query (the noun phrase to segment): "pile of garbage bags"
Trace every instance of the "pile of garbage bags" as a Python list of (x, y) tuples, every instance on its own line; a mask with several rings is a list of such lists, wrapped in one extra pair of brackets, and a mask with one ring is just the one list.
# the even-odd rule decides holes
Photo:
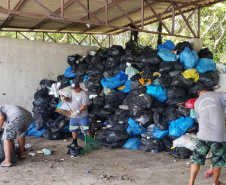
[[(95, 52), (90, 52), (84, 57), (77, 55), (68, 56), (68, 64), (70, 65), (63, 75), (57, 77), (58, 82), (46, 81), (42, 82), (42, 89), (35, 94), (34, 107), (33, 111), (35, 120), (35, 125), (38, 130), (47, 127), (43, 135), (48, 139), (52, 137), (51, 134), (59, 133), (70, 120), (64, 116), (54, 113), (54, 110), (57, 106), (59, 95), (70, 96), (70, 80), (77, 78), (88, 93), (90, 98), (89, 115), (90, 128), (92, 133), (101, 144), (113, 148), (122, 148), (138, 149), (157, 153), (163, 151), (167, 151), (170, 155), (182, 158), (190, 157), (192, 150), (181, 145), (172, 149), (174, 140), (184, 136), (186, 134), (196, 134), (199, 129), (194, 109), (194, 104), (198, 96), (197, 89), (199, 84), (204, 84), (210, 88), (217, 85), (219, 78), (219, 74), (216, 69), (216, 64), (213, 60), (213, 55), (207, 48), (203, 49), (198, 53), (191, 49), (191, 45), (187, 42), (181, 42), (175, 46), (173, 42), (168, 40), (156, 50), (149, 46), (142, 48), (137, 48), (137, 43), (130, 41), (126, 44), (125, 49), (121, 46), (115, 45), (108, 49), (99, 49)], [(57, 136), (54, 138), (61, 138)]]

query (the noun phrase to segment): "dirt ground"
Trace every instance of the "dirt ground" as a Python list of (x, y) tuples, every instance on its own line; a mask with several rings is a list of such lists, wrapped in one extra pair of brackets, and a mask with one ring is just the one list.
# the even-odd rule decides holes
[[(165, 152), (158, 153), (146, 152), (138, 150), (120, 149), (114, 149), (114, 150), (103, 148), (94, 151), (82, 157), (72, 158), (66, 155), (67, 151), (66, 146), (71, 142), (70, 138), (55, 141), (48, 140), (44, 138), (40, 138), (29, 136), (26, 139), (27, 143), (31, 143), (31, 148), (27, 149), (26, 155), (26, 159), (18, 160), (17, 164), (10, 168), (0, 168), (0, 184), (15, 185), (13, 184), (22, 185), (109, 185), (133, 185), (137, 184), (142, 185), (184, 185), (188, 184), (189, 178), (189, 167), (186, 163), (192, 161), (189, 159), (174, 159)], [(208, 179), (203, 178), (203, 174), (209, 167), (211, 163), (211, 159), (208, 159), (205, 166), (202, 166), (196, 180), (196, 185), (211, 185), (213, 180), (212, 177)], [(55, 152), (48, 156), (41, 154), (37, 154), (37, 151), (42, 149), (47, 148)], [(223, 167), (220, 180), (226, 183), (226, 168)], [(36, 156), (32, 157), (27, 154), (30, 152), (35, 152)], [(84, 145), (83, 141), (79, 140), (80, 146)], [(86, 169), (91, 172), (87, 174)]]

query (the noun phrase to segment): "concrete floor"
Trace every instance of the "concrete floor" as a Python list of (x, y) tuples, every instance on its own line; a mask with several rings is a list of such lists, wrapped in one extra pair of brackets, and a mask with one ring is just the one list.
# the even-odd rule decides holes
[[(146, 152), (138, 150), (118, 149), (112, 150), (103, 148), (92, 152), (82, 157), (72, 158), (66, 155), (67, 151), (66, 145), (68, 145), (71, 141), (70, 137), (67, 141), (62, 140), (52, 141), (43, 138), (38, 138), (29, 136), (26, 138), (27, 143), (31, 143), (31, 146), (26, 153), (26, 159), (18, 160), (18, 164), (10, 168), (0, 168), (0, 184), (15, 185), (104, 185), (108, 184), (117, 185), (133, 185), (137, 184), (142, 185), (184, 185), (188, 184), (189, 178), (189, 166), (185, 164), (191, 160), (189, 159), (173, 159), (167, 152), (158, 153)], [(205, 179), (203, 176), (204, 171), (209, 168), (212, 160), (208, 159), (205, 166), (202, 166), (198, 175), (196, 183), (198, 185), (211, 185), (213, 178)], [(43, 154), (37, 154), (37, 151), (45, 148), (52, 149), (53, 154), (46, 156)], [(226, 182), (226, 168), (223, 167), (220, 180)], [(28, 155), (28, 152), (36, 152), (35, 158)], [(80, 146), (84, 144), (84, 141), (79, 141)], [(86, 169), (90, 171), (90, 173), (86, 173)]]

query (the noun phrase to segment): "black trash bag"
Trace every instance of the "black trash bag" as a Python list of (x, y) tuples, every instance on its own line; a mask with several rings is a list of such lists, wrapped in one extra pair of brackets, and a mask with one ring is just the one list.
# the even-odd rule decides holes
[(165, 110), (165, 108), (164, 104), (157, 99), (155, 98), (153, 98), (152, 105), (151, 111), (152, 109), (152, 111), (156, 111), (161, 114), (163, 114)]
[(122, 101), (117, 101), (115, 102), (106, 102), (104, 106), (104, 108), (114, 110), (115, 111), (119, 109), (119, 105), (123, 104), (122, 103)]
[(35, 127), (36, 125), (37, 130), (40, 130), (45, 127), (47, 122), (48, 122), (48, 120), (53, 118), (53, 114), (40, 114), (34, 113), (33, 118), (35, 123)]
[(219, 80), (219, 74), (216, 72), (208, 71), (210, 72), (208, 72), (201, 74), (200, 72), (199, 77), (198, 83), (199, 82), (203, 84), (208, 87), (213, 87), (217, 85)]
[(179, 137), (172, 136), (168, 134), (167, 137), (171, 140), (173, 141), (179, 138)]
[(55, 81), (44, 79), (42, 80), (41, 80), (39, 85), (40, 85), (42, 89), (48, 88), (47, 89), (51, 88), (52, 84), (57, 82)]
[(96, 140), (102, 144), (110, 144), (119, 142), (124, 141), (126, 142), (129, 137), (128, 133), (125, 131), (124, 130), (118, 131), (106, 129), (102, 130), (101, 130), (97, 133), (96, 138)]
[(181, 108), (177, 109), (178, 113), (182, 116), (187, 117), (190, 115), (190, 109), (184, 108), (179, 107)]
[(197, 93), (198, 89), (200, 83), (196, 83), (195, 85), (187, 89), (187, 93), (193, 98), (197, 98), (198, 96), (198, 91)]
[(172, 146), (173, 146), (173, 142), (172, 141), (168, 136), (165, 136), (160, 139), (163, 143), (164, 147), (164, 150), (168, 152), (170, 151)]
[(105, 103), (105, 97), (103, 96), (97, 96), (92, 99), (92, 103), (93, 107), (98, 108), (100, 108), (104, 107)]
[(129, 110), (124, 110), (118, 109), (115, 113), (114, 117), (111, 119), (109, 119), (109, 125), (111, 125), (110, 131), (111, 130), (115, 130), (115, 131), (119, 130), (123, 130), (125, 131), (128, 126), (129, 112)]
[(161, 58), (156, 54), (148, 52), (142, 52), (142, 54), (138, 57), (135, 59), (135, 63), (142, 63), (146, 64), (157, 65), (161, 62)]
[(85, 58), (84, 56), (83, 62), (87, 64), (91, 64), (92, 62), (92, 60), (93, 56), (88, 54)]
[(125, 94), (127, 93), (119, 92), (120, 91), (116, 92), (118, 91), (110, 93), (107, 95), (105, 95), (105, 98), (107, 102), (112, 102), (123, 101), (127, 95)]
[(72, 73), (76, 73), (77, 69), (79, 68), (79, 64), (75, 64), (77, 63), (71, 65), (71, 71)]
[(118, 66), (119, 68), (121, 56), (115, 55), (117, 56), (108, 56), (106, 60), (106, 69), (116, 69)]
[(70, 147), (68, 150), (67, 155), (70, 155), (76, 157), (76, 156), (80, 155), (80, 151), (84, 148), (80, 147)]
[(58, 132), (52, 133), (54, 132), (50, 132), (52, 131), (48, 128), (45, 129), (47, 130), (45, 130), (43, 135), (46, 139), (53, 140), (58, 140), (63, 138), (63, 134)]
[(94, 56), (92, 59), (92, 63), (91, 64), (96, 68), (102, 71), (105, 69), (105, 62), (101, 61), (99, 61), (97, 57)]
[(79, 76), (83, 76), (87, 73), (86, 72), (88, 65), (86, 64), (80, 64), (77, 70), (76, 71), (76, 77)]
[(83, 59), (81, 58), (83, 57), (77, 54), (75, 55), (71, 55), (67, 57), (67, 63), (71, 66), (74, 64), (79, 64), (79, 60)]
[(141, 77), (142, 76), (138, 73), (134, 75), (129, 79), (134, 82), (135, 81), (139, 81), (139, 80)]
[(189, 42), (185, 41), (183, 42), (181, 42), (177, 44), (174, 50), (177, 51), (178, 56), (185, 48), (185, 47), (189, 47), (191, 50), (191, 44)]
[(106, 108), (101, 108), (99, 114), (100, 116), (107, 119), (112, 115), (115, 113), (114, 110)]
[(166, 88), (170, 87), (171, 81), (172, 83), (172, 78), (167, 74), (162, 74), (161, 76), (157, 78), (159, 82), (161, 87), (165, 89)]
[[(3, 131), (0, 131), (0, 139), (1, 137), (0, 142), (0, 163), (2, 163), (5, 159), (4, 146), (2, 137), (3, 133)], [(17, 160), (15, 152), (15, 148), (13, 146), (13, 149), (11, 153), (11, 163), (17, 163)]]
[(192, 154), (192, 151), (184, 147), (177, 147), (169, 151), (169, 154), (174, 157), (176, 158), (185, 159), (189, 159)]
[(89, 114), (88, 118), (90, 126), (90, 130), (93, 131), (94, 131), (94, 133), (101, 129), (102, 127), (102, 123), (106, 122), (105, 121), (105, 119), (96, 114), (92, 115), (93, 114)]
[(129, 113), (132, 118), (132, 116), (135, 117), (141, 115), (145, 110), (146, 109), (142, 106), (136, 104), (132, 102), (128, 105), (129, 107)]
[(134, 56), (130, 54), (125, 54), (127, 55), (123, 55), (121, 58), (121, 63), (125, 63), (128, 62), (130, 63), (134, 63), (135, 59), (135, 57)]
[(126, 49), (131, 48), (136, 50), (138, 46), (138, 43), (137, 42), (133, 40), (129, 40), (125, 45)]
[(183, 70), (184, 66), (184, 64), (179, 62), (166, 62), (162, 61), (159, 66), (159, 71), (160, 73), (165, 74), (175, 70)]
[(145, 112), (138, 116), (134, 117), (131, 118), (146, 128), (152, 124), (153, 124), (153, 115), (152, 111), (145, 111)]
[(206, 58), (213, 59), (213, 55), (211, 51), (207, 48), (203, 48), (205, 49), (201, 49), (198, 53), (199, 58)]
[(169, 76), (173, 78), (174, 77), (182, 73), (184, 71), (176, 70), (178, 71), (173, 71), (169, 72)]
[(152, 104), (153, 97), (152, 96), (152, 95), (146, 93), (142, 93), (140, 94), (137, 92), (136, 91), (137, 96), (135, 98), (135, 102), (132, 103), (136, 103), (136, 104), (144, 107), (145, 108), (149, 108), (147, 109), (151, 108)]
[(184, 76), (180, 74), (176, 76), (175, 76), (172, 81), (171, 86), (176, 87), (187, 88), (191, 87), (195, 84), (194, 79), (190, 78), (186, 78), (188, 79), (184, 78)]
[(90, 64), (87, 69), (86, 72), (87, 75), (98, 75), (102, 74), (102, 71), (95, 67), (94, 65)]
[(103, 75), (105, 79), (106, 78), (111, 78), (115, 76), (117, 76), (115, 75), (121, 71), (118, 69), (111, 69), (109, 70), (104, 71)]
[(146, 66), (143, 70), (141, 76), (141, 78), (146, 79), (152, 79), (153, 77), (153, 73), (155, 73), (151, 71), (148, 65), (146, 65)]
[(122, 46), (117, 45), (113, 45), (110, 49), (109, 48), (107, 52), (108, 56), (110, 56), (108, 55), (113, 56), (124, 55), (125, 53), (125, 52)]
[(173, 98), (173, 99), (168, 98), (164, 103), (169, 106), (170, 105), (175, 105), (182, 104), (189, 100), (190, 99), (192, 98), (190, 97), (184, 97), (182, 98), (175, 98), (177, 99)]
[(137, 81), (131, 81), (130, 86), (130, 87), (132, 91), (138, 90), (144, 87), (142, 85), (139, 81), (140, 80), (135, 80)]
[(55, 120), (51, 119), (50, 118), (46, 124), (49, 130), (54, 133), (57, 132), (59, 132), (65, 128), (69, 123), (69, 121), (65, 120), (65, 116), (63, 115), (59, 115)]
[(165, 108), (165, 112), (164, 119), (166, 122), (170, 122), (174, 120), (178, 119), (182, 116), (176, 111), (178, 110), (178, 106), (176, 105), (171, 105), (173, 106), (168, 106)]
[(68, 78), (63, 75), (59, 75), (57, 78), (57, 82), (63, 83), (64, 82), (70, 81), (70, 78)]
[(40, 90), (37, 92), (36, 92), (34, 96), (35, 96), (35, 98), (33, 102), (33, 106), (42, 106), (44, 107), (52, 100), (53, 96), (51, 96), (48, 94), (40, 94), (43, 92), (39, 92), (43, 90), (42, 89)]
[(164, 145), (162, 141), (157, 139), (141, 139), (141, 143), (140, 144), (139, 149), (145, 151), (151, 151), (160, 152), (164, 150)]
[(101, 82), (101, 81), (103, 77), (102, 75), (96, 75), (94, 76), (90, 76), (85, 82), (85, 87), (89, 90), (94, 89), (98, 89), (96, 88), (102, 87)]
[(120, 71), (124, 71), (124, 73), (127, 67), (126, 63), (128, 63), (124, 61), (122, 62), (121, 62), (118, 68)]
[(182, 88), (178, 88), (170, 87), (171, 88), (167, 88), (167, 98), (172, 99), (181, 98), (185, 97), (186, 91), (186, 90)]
[(65, 82), (61, 83), (61, 86), (60, 84), (59, 90), (69, 86), (72, 84), (68, 81)]
[(154, 124), (158, 129), (162, 131), (167, 130), (168, 130), (169, 125), (167, 121), (166, 123), (164, 120), (163, 114), (161, 114), (156, 111), (154, 111), (153, 114), (153, 120)]

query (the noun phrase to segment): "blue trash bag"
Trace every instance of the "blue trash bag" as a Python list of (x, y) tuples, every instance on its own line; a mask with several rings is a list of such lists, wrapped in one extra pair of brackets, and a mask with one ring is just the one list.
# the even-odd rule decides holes
[(129, 138), (125, 144), (124, 143), (123, 148), (134, 149), (138, 150), (139, 149), (140, 141), (141, 143), (140, 138)]
[(84, 84), (86, 81), (90, 76), (91, 75), (85, 75), (83, 79)]
[(45, 127), (42, 129), (38, 131), (37, 130), (36, 125), (35, 127), (35, 122), (32, 122), (30, 126), (28, 127), (27, 131), (27, 135), (31, 136), (42, 137), (43, 137), (44, 131), (45, 131), (46, 127)]
[(129, 118), (128, 123), (129, 125), (126, 130), (128, 134), (133, 136), (135, 135), (142, 134), (146, 132), (146, 129), (142, 126), (141, 126), (135, 121), (131, 118)]
[(71, 66), (65, 70), (64, 76), (68, 78), (71, 78), (76, 76), (76, 74), (74, 73), (72, 73), (71, 68)]
[(155, 125), (154, 130), (154, 131), (152, 135), (152, 136), (158, 139), (159, 139), (167, 135), (168, 135), (169, 130), (165, 130), (163, 131), (159, 130)]
[(189, 117), (184, 118), (182, 115), (180, 118), (169, 123), (169, 135), (176, 137), (179, 137), (185, 134), (187, 130), (193, 127), (194, 125), (194, 119), (193, 119)]
[(162, 89), (161, 86), (151, 85), (149, 86), (147, 86), (147, 93), (152, 95), (152, 96), (156, 98), (163, 103), (167, 98), (166, 91), (166, 89)]
[(122, 86), (118, 87), (118, 90), (121, 92), (127, 93), (131, 91), (130, 85), (131, 81), (129, 80), (127, 80), (125, 84)]
[(216, 63), (211, 59), (205, 58), (201, 58), (198, 62), (197, 66), (195, 67), (199, 73), (204, 73), (209, 71), (213, 71), (216, 72)]
[(184, 63), (184, 69), (188, 69), (193, 68), (197, 65), (199, 58), (196, 52), (192, 50), (191, 51), (189, 47), (185, 47), (185, 48), (179, 55), (179, 61), (182, 63)]
[(159, 50), (157, 54), (162, 58), (162, 60), (166, 62), (177, 61), (177, 58), (179, 56), (175, 54), (168, 50), (168, 49), (163, 48)]
[(171, 40), (167, 40), (164, 44), (160, 45), (158, 45), (158, 50), (163, 49), (161, 48), (168, 49), (170, 51), (174, 50), (175, 49), (175, 45)]
[(102, 78), (101, 83), (104, 88), (113, 89), (123, 85), (126, 83), (128, 76), (129, 75), (127, 75), (122, 71), (121, 71), (112, 78)]

